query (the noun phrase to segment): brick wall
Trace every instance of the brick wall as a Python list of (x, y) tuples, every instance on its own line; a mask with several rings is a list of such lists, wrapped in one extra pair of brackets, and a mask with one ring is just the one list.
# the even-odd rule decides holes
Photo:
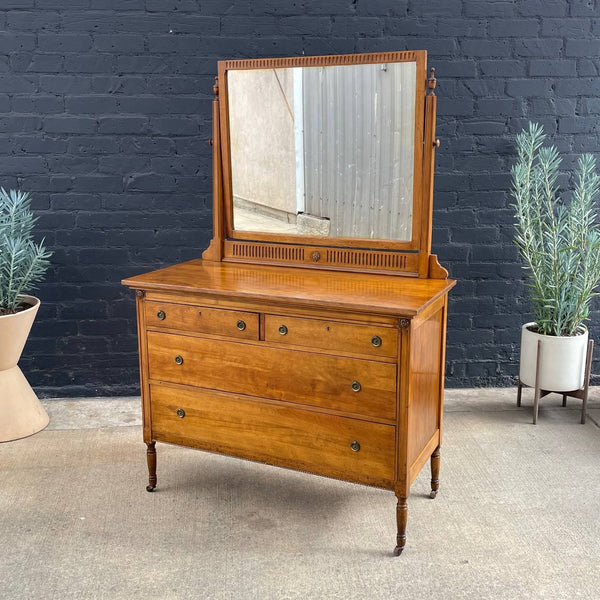
[(201, 255), (211, 236), (210, 98), (218, 58), (428, 49), (431, 65), (437, 66), (439, 105), (438, 131), (443, 143), (437, 155), (434, 227), (435, 251), (459, 283), (451, 297), (448, 339), (448, 385), (509, 384), (517, 371), (520, 324), (528, 318), (520, 265), (512, 242), (508, 170), (513, 158), (513, 136), (530, 120), (540, 121), (565, 155), (563, 185), (567, 185), (577, 152), (600, 152), (600, 77), (600, 9), (597, 0), (3, 0), (0, 6), (0, 185), (32, 191), (39, 216), (39, 228), (55, 253), (49, 278), (38, 292), (43, 302), (21, 365), (41, 396), (129, 394), (137, 391), (137, 354), (133, 296), (119, 285), (120, 278)]

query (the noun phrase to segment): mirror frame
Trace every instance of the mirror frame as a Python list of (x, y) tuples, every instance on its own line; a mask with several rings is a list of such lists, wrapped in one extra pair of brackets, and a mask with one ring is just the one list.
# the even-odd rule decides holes
[[(203, 255), (204, 260), (219, 260), (354, 271), (371, 271), (421, 277), (433, 276), (429, 272), (436, 269), (437, 261), (430, 267), (433, 176), (436, 101), (433, 68), (428, 81), (426, 69), (427, 55), (425, 50), (360, 54), (249, 59), (219, 61), (213, 101), (213, 156), (214, 236), (209, 248)], [(227, 78), (230, 71), (237, 70), (332, 66), (389, 63), (394, 62), (416, 62), (415, 127), (412, 229), (412, 239), (408, 241), (340, 237), (336, 238), (235, 230), (233, 221), (232, 178)]]

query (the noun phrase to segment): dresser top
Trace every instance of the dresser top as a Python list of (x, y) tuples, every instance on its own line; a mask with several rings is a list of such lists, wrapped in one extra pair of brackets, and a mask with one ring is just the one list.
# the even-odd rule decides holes
[(334, 309), (338, 308), (360, 312), (374, 312), (403, 316), (414, 316), (452, 288), (457, 281), (446, 279), (422, 279), (399, 276), (356, 273), (235, 263), (204, 261), (197, 259), (123, 280), (122, 284), (136, 289), (196, 293), (240, 298), (251, 300), (291, 303)]

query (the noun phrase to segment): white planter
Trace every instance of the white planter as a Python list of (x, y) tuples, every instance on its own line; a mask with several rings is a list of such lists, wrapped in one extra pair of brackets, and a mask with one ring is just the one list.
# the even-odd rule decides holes
[(520, 368), (520, 382), (535, 388), (536, 380), (536, 362), (538, 341), (541, 341), (540, 388), (544, 390), (563, 392), (581, 389), (584, 384), (587, 351), (588, 333), (587, 329), (579, 335), (565, 337), (544, 335), (528, 330), (536, 323), (528, 323), (522, 326)]
[(46, 427), (49, 421), (48, 416), (17, 364), (19, 360), (31, 328), (40, 305), (40, 300), (32, 296), (22, 296), (32, 307), (14, 314), (0, 316), (0, 442), (10, 441), (26, 437), (38, 432)]

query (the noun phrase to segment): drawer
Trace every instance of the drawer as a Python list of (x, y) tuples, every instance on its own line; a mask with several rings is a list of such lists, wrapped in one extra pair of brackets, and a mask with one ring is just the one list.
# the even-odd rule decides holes
[(362, 421), (252, 400), (248, 400), (229, 394), (190, 388), (151, 385), (152, 439), (189, 445), (270, 463), (367, 483), (376, 483), (382, 480), (390, 481), (394, 479), (395, 430), (394, 426)]
[(147, 327), (179, 330), (187, 332), (203, 333), (241, 339), (259, 340), (259, 318), (258, 313), (210, 308), (199, 306), (150, 301), (144, 303), (146, 323)]
[(273, 315), (265, 315), (265, 339), (271, 342), (286, 345), (304, 346), (315, 348), (376, 356), (396, 357), (398, 348), (398, 333), (397, 329), (368, 325), (352, 324), (333, 321)]
[(149, 375), (151, 379), (184, 384), (273, 399), (324, 407), (355, 414), (394, 420), (396, 412), (396, 365), (355, 358), (346, 358), (287, 349), (204, 338), (196, 338), (156, 332), (148, 332)]

